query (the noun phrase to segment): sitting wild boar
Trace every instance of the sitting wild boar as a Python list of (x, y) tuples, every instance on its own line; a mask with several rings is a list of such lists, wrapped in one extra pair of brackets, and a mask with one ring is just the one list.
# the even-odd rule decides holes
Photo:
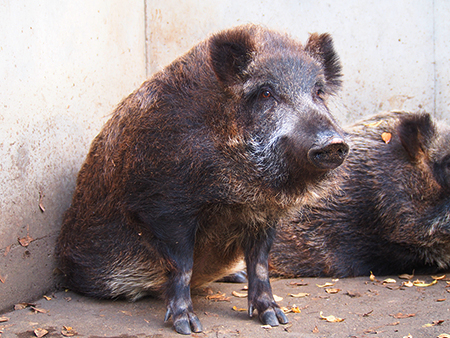
[(434, 123), (427, 113), (415, 114), (400, 112), (380, 113), (346, 129), (351, 151), (345, 163), (337, 169), (342, 180), (337, 191), (331, 196), (324, 196), (319, 202), (300, 207), (294, 217), (282, 219), (278, 229), (278, 235), (271, 252), (270, 261), (272, 275), (289, 277), (308, 276), (330, 276), (339, 277), (369, 275), (371, 270), (376, 275), (407, 273), (433, 273), (450, 267), (450, 129), (444, 124)]
[(278, 220), (303, 199), (307, 199), (323, 179), (342, 163), (348, 153), (348, 147), (326, 104), (326, 98), (340, 87), (340, 65), (328, 34), (312, 34), (305, 46), (289, 37), (252, 24), (217, 33), (199, 44), (152, 77), (121, 103), (94, 141), (79, 174), (71, 206), (65, 215), (57, 249), (61, 267), (71, 288), (87, 295), (106, 298), (126, 297), (133, 300), (145, 295), (163, 296), (167, 303), (166, 321), (172, 316), (175, 331), (184, 334), (203, 331), (200, 322), (193, 310), (189, 288), (199, 287), (225, 275), (244, 258), (247, 265), (249, 284), (249, 315), (256, 309), (262, 322), (274, 326), (288, 321), (274, 300), (269, 282), (268, 257)]

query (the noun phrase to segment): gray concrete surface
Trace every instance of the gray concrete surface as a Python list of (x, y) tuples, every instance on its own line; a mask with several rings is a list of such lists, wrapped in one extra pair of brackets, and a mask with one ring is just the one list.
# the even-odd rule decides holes
[[(246, 312), (233, 311), (232, 307), (247, 309), (247, 299), (233, 296), (232, 291), (243, 293), (242, 287), (246, 284), (214, 283), (210, 286), (209, 295), (225, 294), (221, 301), (207, 299), (208, 292), (204, 291), (193, 296), (194, 308), (202, 323), (205, 332), (191, 335), (195, 337), (329, 337), (437, 337), (444, 334), (450, 334), (450, 297), (447, 278), (427, 287), (400, 287), (406, 280), (391, 276), (397, 283), (382, 284), (387, 277), (376, 277), (377, 281), (372, 281), (367, 277), (341, 279), (337, 281), (330, 278), (313, 278), (278, 280), (272, 281), (274, 295), (284, 298), (277, 303), (287, 308), (298, 307), (301, 313), (288, 313), (289, 324), (271, 328), (264, 328), (256, 318), (249, 319)], [(34, 330), (43, 329), (49, 332), (43, 337), (64, 337), (61, 333), (67, 327), (72, 328), (74, 336), (94, 338), (102, 337), (117, 338), (181, 337), (172, 330), (171, 321), (164, 323), (165, 306), (163, 301), (147, 298), (134, 302), (97, 300), (81, 296), (69, 291), (62, 291), (46, 295), (51, 298), (36, 301), (33, 309), (29, 307), (0, 315), (5, 321), (0, 323), (1, 338), (25, 338), (36, 337)], [(429, 284), (433, 279), (429, 276), (416, 276), (411, 281), (422, 280)], [(339, 322), (329, 322), (321, 317), (321, 311), (323, 317), (334, 316), (345, 320)], [(293, 298), (289, 294), (309, 293), (304, 298)], [(327, 288), (316, 286), (333, 282), (333, 286)], [(339, 289), (338, 293), (327, 293), (325, 289)]]

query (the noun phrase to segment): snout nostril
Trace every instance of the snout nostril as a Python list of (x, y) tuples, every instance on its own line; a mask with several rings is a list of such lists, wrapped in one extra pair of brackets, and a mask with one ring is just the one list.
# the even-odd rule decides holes
[(345, 142), (341, 141), (338, 142), (334, 140), (334, 142), (330, 142), (324, 146), (311, 149), (308, 154), (312, 164), (318, 168), (322, 169), (326, 169), (330, 170), (335, 168), (342, 164), (348, 154), (349, 148)]

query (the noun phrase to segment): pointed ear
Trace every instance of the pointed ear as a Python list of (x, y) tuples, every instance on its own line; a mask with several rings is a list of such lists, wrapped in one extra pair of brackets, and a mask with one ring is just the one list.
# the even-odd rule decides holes
[(209, 46), (210, 60), (214, 71), (219, 81), (228, 86), (234, 84), (244, 72), (251, 60), (251, 54), (254, 49), (253, 40), (250, 33), (244, 29), (237, 29), (228, 31), (221, 32), (213, 36), (210, 40)]
[(426, 150), (431, 142), (433, 137), (436, 132), (436, 128), (431, 119), (431, 116), (427, 113), (423, 113), (419, 114), (412, 114), (401, 117), (398, 127), (398, 134), (402, 145), (412, 161), (417, 161)]
[(314, 33), (310, 35), (305, 47), (305, 51), (321, 63), (324, 68), (325, 77), (329, 88), (332, 93), (336, 93), (341, 87), (342, 67), (339, 58), (334, 49), (332, 37), (328, 33), (320, 34)]

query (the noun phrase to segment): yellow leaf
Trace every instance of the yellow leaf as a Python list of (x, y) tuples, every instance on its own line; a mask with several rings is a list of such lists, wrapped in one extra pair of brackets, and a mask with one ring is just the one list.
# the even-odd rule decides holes
[(441, 276), (431, 276), (432, 279), (436, 280), (440, 280), (445, 278), (447, 276), (443, 275)]
[(244, 298), (248, 296), (248, 294), (246, 293), (241, 293), (234, 291), (232, 291), (232, 295), (239, 298)]
[(391, 278), (388, 278), (382, 281), (384, 282), (381, 283), (396, 283), (396, 280)]
[(323, 313), (324, 312), (320, 311), (320, 318), (327, 321), (328, 322), (341, 322), (345, 320), (342, 318), (336, 317), (332, 315), (327, 316), (323, 316)]
[(48, 301), (50, 301), (52, 298), (45, 295), (42, 297), (44, 298)]
[(332, 283), (328, 282), (322, 285), (316, 284), (316, 287), (317, 285), (320, 289), (321, 288), (327, 287), (334, 286), (335, 283)]
[(248, 309), (242, 308), (238, 308), (235, 306), (233, 306), (232, 309), (233, 311), (242, 312), (247, 310)]
[(330, 294), (335, 294), (339, 292), (340, 290), (341, 292), (341, 289), (331, 288), (327, 288), (329, 289), (325, 289), (325, 293), (326, 292)]
[(376, 281), (376, 280), (375, 276), (372, 272), (371, 270), (370, 275), (369, 277), (371, 281)]
[(301, 313), (301, 311), (297, 306), (293, 306), (291, 309), (293, 313)]
[(287, 294), (291, 297), (296, 298), (301, 298), (309, 296), (309, 293), (298, 293), (296, 294)]
[(423, 281), (421, 281), (417, 280), (413, 282), (413, 285), (419, 287), (428, 287), (433, 285), (437, 283), (437, 280), (436, 279), (434, 280), (430, 283), (426, 283)]
[(383, 121), (384, 120), (380, 120), (380, 121), (369, 123), (363, 125), (370, 128), (372, 127), (376, 127), (380, 125)]

